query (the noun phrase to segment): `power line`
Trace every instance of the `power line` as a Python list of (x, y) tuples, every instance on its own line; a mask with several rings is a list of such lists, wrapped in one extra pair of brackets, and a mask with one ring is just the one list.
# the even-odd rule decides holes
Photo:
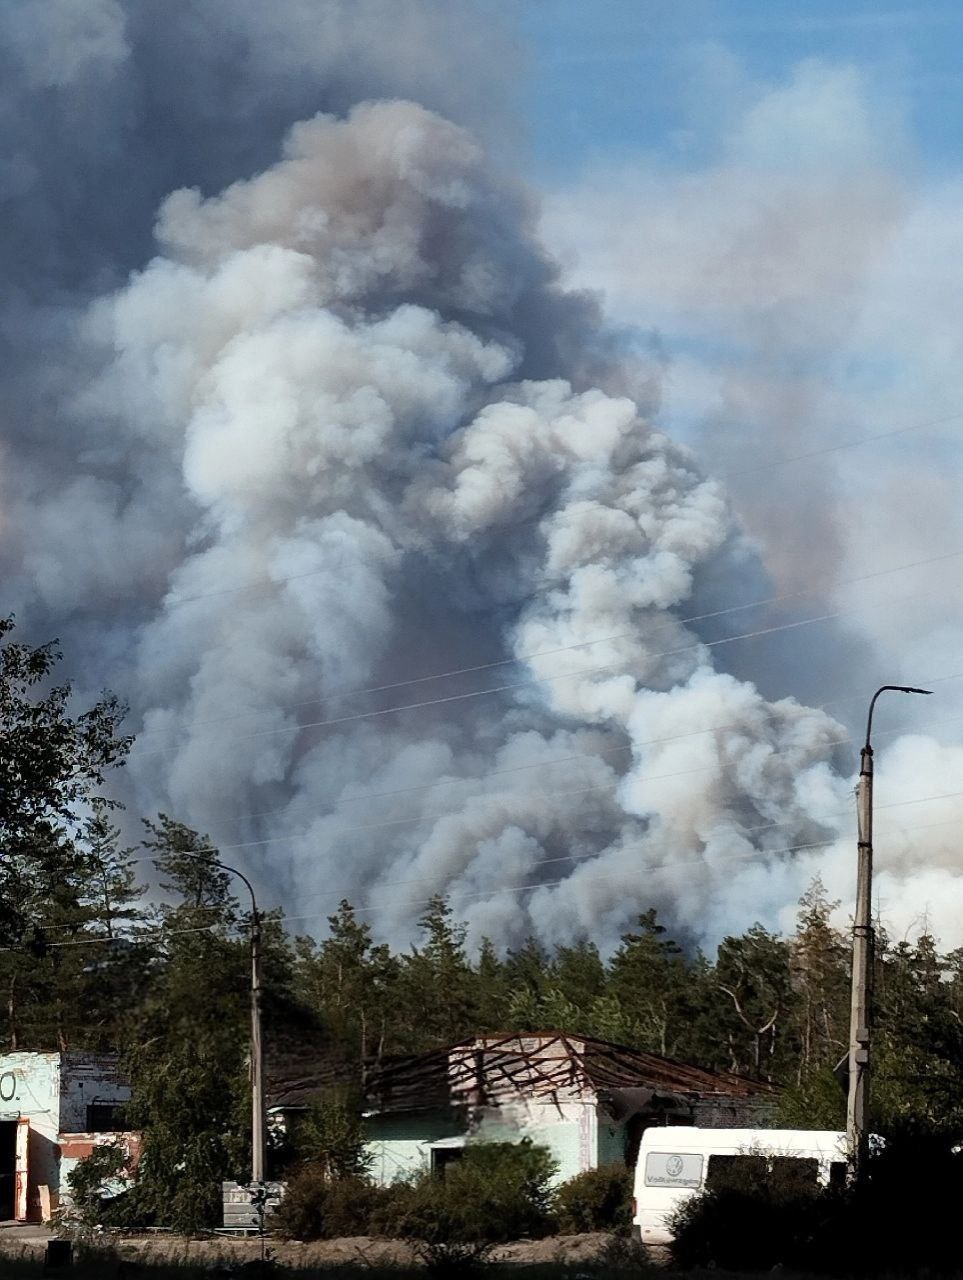
[[(332, 834), (339, 837), (356, 832), (406, 825), (414, 825), (451, 816), (451, 810), (446, 810), (404, 818), (339, 828)], [(212, 851), (217, 853), (262, 847), (281, 842), (302, 839), (311, 833), (304, 831), (252, 841), (229, 843), (212, 842)], [(739, 727), (739, 721), (636, 743), (619, 751), (633, 750), (637, 747), (658, 745), (704, 734), (720, 732)], [(556, 791), (539, 793), (542, 798), (577, 795), (615, 790), (625, 782), (627, 774), (606, 783), (578, 789), (566, 788)], [(709, 771), (718, 765), (714, 764), (657, 775), (643, 775), (632, 780), (638, 782), (652, 782)], [(925, 797), (878, 806), (882, 808), (896, 807), (900, 805), (922, 803), (944, 798), (949, 798), (962, 793), (952, 792), (932, 797)], [(510, 773), (542, 765), (547, 762), (536, 762), (530, 765), (519, 766), (490, 774), (478, 779), (461, 779), (460, 782), (483, 782), (498, 773)], [(784, 823), (769, 823), (749, 828), (743, 828), (735, 834), (746, 835), (790, 824)], [(848, 734), (840, 738), (827, 740), (823, 745), (827, 747), (842, 745), (853, 740), (853, 735)], [(560, 758), (555, 763), (581, 759), (598, 760), (600, 756), (574, 755)], [(957, 722), (963, 717), (952, 717), (930, 724), (930, 729)], [(903, 733), (903, 729), (878, 731), (877, 738), (897, 736)], [(961, 678), (963, 672), (929, 679), (929, 683)], [(156, 860), (151, 855), (133, 860), (139, 862)], [(783, 751), (773, 752), (772, 756), (786, 754), (794, 748), (788, 748)], [(375, 798), (376, 794), (357, 799)], [(421, 787), (401, 790), (421, 790)]]
[[(364, 824), (341, 829), (334, 833), (338, 836), (354, 832), (375, 829), (397, 825), (412, 824), (450, 815), (450, 810), (441, 812), (416, 816), (411, 818), (390, 820), (382, 823)], [(222, 844), (213, 841), (209, 851), (213, 854), (236, 849), (247, 848), (301, 838), (308, 832), (301, 832), (286, 836), (273, 837), (264, 840), (237, 844)], [(963, 791), (951, 791), (907, 800), (888, 802), (876, 805), (876, 810), (889, 809), (934, 802), (963, 795)], [(624, 776), (609, 783), (575, 790), (569, 788), (553, 792), (539, 792), (541, 797), (551, 798), (560, 795), (576, 795), (605, 790), (614, 790), (626, 780)], [(788, 820), (784, 822), (771, 822), (750, 827), (741, 826), (738, 830), (731, 833), (740, 837), (793, 824)], [(706, 766), (695, 769), (679, 771), (667, 774), (642, 776), (638, 781), (656, 781), (705, 771), (715, 766)], [(576, 860), (581, 857), (595, 857), (595, 853), (586, 855), (567, 855), (557, 858), (535, 860), (531, 865), (540, 865), (545, 862)], [(43, 924), (44, 930), (76, 928), (76, 924), (60, 924)], [(898, 735), (904, 731), (899, 729), (879, 731), (876, 738)], [(174, 932), (183, 932), (188, 933), (201, 931), (212, 926), (204, 926), (200, 930), (194, 929), (178, 931), (169, 931), (151, 936), (170, 936)], [(414, 881), (398, 881), (389, 883), (381, 887), (399, 887), (418, 882)], [(959, 673), (955, 675), (928, 679), (928, 683), (936, 683), (940, 680), (959, 678), (963, 673)], [(130, 860), (137, 863), (158, 860), (154, 854)], [(846, 816), (851, 810), (846, 809), (827, 814), (827, 818)], [(692, 731), (696, 733), (716, 732), (732, 726), (718, 726), (709, 729)], [(826, 745), (839, 745), (854, 739), (848, 734), (846, 738), (834, 740)], [(808, 846), (794, 846), (787, 850), (766, 850), (760, 851), (767, 854), (790, 851)], [(936, 723), (935, 727), (950, 723), (957, 723), (960, 717), (954, 717)], [(562, 760), (597, 759), (600, 757), (584, 756), (563, 757)], [(908, 830), (916, 830), (947, 825), (941, 822), (922, 827), (918, 825)], [(841, 837), (836, 836), (831, 841), (817, 842), (817, 845), (830, 844)], [(824, 825), (822, 819), (811, 819), (818, 825)], [(656, 739), (651, 741), (656, 743), (676, 739)], [(89, 923), (97, 920), (97, 916), (91, 916)], [(467, 780), (463, 781), (482, 781), (486, 779)], [(952, 819), (947, 822), (955, 822), (959, 819)], [(265, 910), (277, 909), (278, 904), (274, 907)], [(691, 735), (678, 735), (679, 738)], [(315, 898), (320, 895), (308, 895)], [(526, 768), (537, 766), (520, 766)], [(771, 753), (776, 755), (785, 753)]]
[[(343, 686), (330, 691), (319, 697), (288, 704), (281, 710), (292, 711), (338, 699), (363, 696), (429, 682), (496, 669), (503, 666), (520, 664), (545, 657), (634, 637), (635, 632), (622, 632), (545, 650), (535, 651), (511, 657), (396, 681), (380, 685), (357, 688)], [(794, 599), (820, 594), (822, 588), (810, 588), (780, 594), (704, 613), (678, 618), (672, 617), (654, 627), (656, 631), (701, 621), (713, 620), (724, 616)], [(836, 587), (855, 585), (897, 573), (957, 558), (963, 555), (963, 549), (836, 581)], [(259, 710), (195, 722), (192, 727), (229, 723), (262, 715)], [(138, 733), (138, 740), (164, 732), (159, 728)]]
[[(402, 825), (411, 825), (451, 816), (451, 809), (375, 823), (359, 824), (338, 829), (332, 834), (338, 837), (356, 832)], [(480, 777), (452, 780), (461, 783), (486, 783), (489, 778), (551, 764), (583, 760), (590, 761), (603, 760), (601, 756), (581, 753), (494, 771)], [(721, 732), (740, 727), (738, 721), (665, 737), (646, 740), (615, 750), (622, 753), (644, 746), (659, 745), (705, 734)], [(259, 840), (231, 843), (211, 842), (210, 851), (215, 854), (305, 838), (311, 832), (303, 831)], [(608, 782), (574, 790), (570, 788), (539, 793), (540, 798), (577, 795), (618, 789), (629, 775), (623, 775)], [(709, 771), (717, 766), (711, 765), (656, 775), (641, 775), (633, 781), (652, 782)], [(925, 803), (957, 796), (963, 792), (949, 792), (936, 795), (878, 805), (878, 809)], [(762, 824), (751, 827), (743, 827), (735, 834), (746, 835), (790, 825), (789, 821)], [(408, 792), (426, 790), (431, 787), (416, 787), (355, 797), (351, 800), (365, 800)], [(825, 746), (838, 746), (854, 740), (851, 734), (826, 741)], [(927, 678), (927, 683), (937, 683), (963, 677), (962, 673)], [(963, 717), (952, 717), (929, 724), (930, 729), (957, 722)], [(876, 738), (899, 736), (904, 729), (880, 730)], [(157, 861), (153, 854), (131, 860), (137, 862)], [(49, 925), (45, 928), (71, 928), (75, 925)], [(788, 748), (770, 755), (778, 756), (794, 749)], [(827, 816), (843, 816), (849, 810), (843, 810)], [(836, 702), (862, 700), (861, 694), (859, 698), (845, 699)], [(825, 702), (822, 707), (837, 704)]]
[(956, 412), (943, 417), (922, 422), (863, 437), (859, 440), (847, 442), (810, 451), (758, 466), (721, 473), (717, 478), (724, 480), (769, 470), (796, 462), (819, 457), (887, 439), (904, 434), (957, 421), (963, 417), (963, 412)]
[[(963, 410), (942, 417), (900, 427), (854, 440), (761, 464), (755, 467), (726, 472), (713, 476), (702, 476), (700, 483), (709, 480), (723, 480), (774, 469), (800, 461), (863, 446), (881, 440), (957, 421), (963, 418)], [(322, 568), (276, 578), (264, 578), (259, 581), (185, 596), (176, 596), (165, 601), (165, 605), (168, 609), (213, 598), (284, 585), (288, 583), (328, 572)], [(501, 527), (517, 527), (530, 521), (519, 521), (514, 525)]]
[[(516, 893), (533, 892), (539, 889), (559, 887), (569, 882), (571, 877), (566, 876), (553, 881), (543, 881), (525, 885), (505, 886), (500, 889), (479, 891), (456, 895), (444, 895), (448, 903), (493, 897), (502, 893)], [(681, 866), (711, 866), (715, 864), (736, 861), (749, 865), (758, 864), (752, 855), (734, 854), (713, 858), (677, 859), (660, 863), (649, 863), (639, 869), (645, 872), (671, 870)], [(753, 851), (763, 857), (767, 858), (789, 853), (829, 847), (840, 838), (790, 846), (777, 850)], [(620, 868), (617, 872), (613, 871), (604, 876), (580, 877), (580, 884), (605, 881), (615, 874), (625, 876), (625, 868)], [(392, 906), (419, 906), (428, 905), (436, 895), (431, 895), (427, 898), (392, 902)], [(311, 920), (324, 918), (326, 912), (284, 917), (284, 922)], [(356, 914), (383, 911), (385, 907), (368, 904), (352, 908)], [(921, 830), (946, 824), (941, 823), (903, 829), (903, 831)], [(590, 855), (573, 855), (570, 860), (583, 860)]]
[[(207, 932), (218, 926), (216, 922), (210, 925), (174, 930), (162, 930), (151, 933), (142, 933), (131, 935), (121, 935), (90, 937), (62, 942), (43, 943), (45, 949), (63, 948), (90, 945), (100, 945), (124, 942), (133, 945), (165, 939), (169, 937)], [(0, 947), (0, 953), (13, 953), (30, 951), (29, 947), (7, 947)], [(69, 928), (75, 926), (63, 925), (41, 925), (41, 930), (48, 931), (55, 928)]]
[[(360, 831), (374, 830), (403, 825), (414, 825), (452, 816), (451, 809), (374, 823), (337, 828), (331, 835), (337, 838)], [(278, 843), (303, 839), (310, 835), (310, 830), (230, 844), (213, 843), (218, 852), (256, 848)], [(540, 792), (542, 798), (577, 795), (607, 790), (615, 790), (627, 780), (628, 774), (608, 782), (577, 790), (566, 788), (553, 792)], [(707, 772), (717, 768), (718, 761), (708, 765), (656, 775), (650, 774), (631, 778), (635, 782), (652, 782)], [(733, 724), (692, 731), (672, 737), (637, 743), (633, 746), (650, 746), (707, 733), (720, 732), (739, 726), (737, 722)], [(820, 745), (825, 747), (840, 746), (855, 740), (852, 734), (826, 741)], [(901, 728), (876, 732), (875, 738), (898, 736), (906, 732)], [(929, 727), (936, 728), (949, 724), (959, 723), (963, 715), (931, 723)], [(791, 747), (769, 753), (772, 759), (791, 752), (796, 749)]]
[[(714, 726), (618, 747), (606, 744), (598, 753), (579, 752), (563, 756), (549, 757), (527, 763), (490, 770), (481, 775), (445, 779), (429, 783), (338, 797), (337, 805), (353, 804), (434, 790), (445, 787), (476, 785), (491, 778), (548, 767), (580, 760), (591, 761), (600, 760), (608, 764), (607, 754), (621, 756), (633, 751), (639, 745), (647, 746), (712, 732), (720, 732), (737, 726), (731, 724)], [(305, 802), (297, 805), (286, 805), (275, 809), (246, 812), (234, 815), (235, 821), (259, 819), (316, 808), (316, 804)], [(856, 703), (863, 704), (865, 696), (861, 695), (834, 698), (814, 705), (809, 709), (816, 711)], [(963, 678), (963, 672), (933, 677), (920, 677), (927, 684), (943, 683)]]
[[(828, 839), (776, 849), (761, 849), (756, 852), (767, 857), (819, 847), (827, 847), (844, 837), (837, 835)], [(599, 857), (597, 852), (580, 854), (570, 854), (534, 859), (529, 866), (540, 866), (559, 862), (584, 860)], [(963, 791), (956, 791), (935, 796), (918, 798), (913, 800), (896, 802), (878, 808), (889, 808), (933, 802), (948, 798), (955, 798), (963, 795)], [(739, 838), (762, 831), (776, 829), (792, 824), (788, 821), (763, 824), (752, 827), (744, 827), (727, 833)], [(380, 890), (400, 888), (418, 884), (419, 880), (388, 881), (378, 886)], [(959, 817), (942, 822), (916, 825), (902, 830), (921, 830), (934, 828), (959, 822)], [(345, 895), (335, 895), (333, 891), (323, 891), (318, 893), (299, 896), (299, 901), (308, 901), (321, 897), (329, 897), (332, 901)], [(844, 817), (852, 813), (849, 809), (834, 812), (826, 817)], [(820, 820), (812, 819), (814, 825), (821, 826), (828, 825)], [(881, 835), (891, 834), (885, 831)], [(275, 909), (281, 906), (275, 903)]]
[[(587, 669), (501, 685), (487, 689), (449, 695), (438, 698), (381, 709), (236, 736), (235, 741), (244, 741), (262, 737), (301, 732), (309, 729), (330, 727), (406, 711), (426, 708), (555, 682), (559, 680), (583, 677), (605, 671), (617, 671), (622, 663), (610, 663)], [(790, 623), (781, 624), (738, 635), (705, 642), (698, 642), (659, 653), (646, 655), (647, 661), (769, 635), (837, 618), (845, 611), (840, 610)], [(150, 756), (171, 754), (182, 749), (178, 746), (142, 752), (131, 752), (131, 757), (139, 760)]]
[[(102, 945), (119, 941), (138, 944), (177, 936), (207, 932), (219, 927), (219, 921), (210, 925), (172, 930), (160, 930), (152, 934), (101, 936), (46, 944), (48, 949), (92, 945)], [(570, 882), (571, 877), (567, 876), (555, 880), (476, 891), (453, 895), (443, 894), (447, 902), (482, 900), (505, 893), (522, 893), (560, 886)], [(750, 865), (755, 861), (752, 854), (739, 853), (710, 858), (675, 859), (659, 863), (648, 863), (640, 869), (646, 872), (676, 869), (681, 866), (708, 866), (735, 861)], [(769, 859), (790, 853), (830, 847), (842, 837), (835, 836), (829, 839), (798, 844), (770, 850), (754, 850), (753, 854)], [(535, 861), (531, 866), (546, 865), (563, 861), (584, 862), (600, 855), (592, 853), (564, 855)], [(960, 795), (962, 791), (892, 803), (884, 807), (890, 808)], [(920, 824), (899, 829), (899, 833), (933, 829), (955, 823), (957, 818), (936, 823)], [(282, 923), (325, 918), (327, 912), (282, 916)], [(579, 883), (598, 883), (617, 875), (624, 876), (625, 868), (619, 868), (602, 876), (582, 877)], [(393, 906), (427, 906), (438, 894), (422, 899), (413, 899), (393, 902)], [(373, 904), (362, 904), (351, 907), (356, 914), (384, 910)], [(419, 881), (399, 881), (380, 886), (384, 888), (402, 887)], [(27, 948), (3, 947), (0, 952), (23, 951)], [(279, 903), (263, 911), (283, 910)]]
[[(333, 727), (412, 710), (417, 710), (509, 692), (597, 674), (601, 672), (617, 672), (628, 676), (632, 673), (620, 670), (623, 663), (619, 662), (541, 677), (533, 677), (480, 690), (469, 691), (416, 702), (315, 721), (311, 721), (238, 735), (234, 738), (235, 742), (251, 740), (262, 737), (295, 734), (311, 729)], [(646, 662), (777, 634), (863, 612), (866, 606), (859, 605), (727, 637), (706, 641), (698, 641), (668, 650), (643, 655)], [(135, 761), (155, 756), (174, 754), (181, 749), (180, 745), (137, 751), (136, 744), (129, 758)], [(923, 591), (923, 598), (934, 593)]]

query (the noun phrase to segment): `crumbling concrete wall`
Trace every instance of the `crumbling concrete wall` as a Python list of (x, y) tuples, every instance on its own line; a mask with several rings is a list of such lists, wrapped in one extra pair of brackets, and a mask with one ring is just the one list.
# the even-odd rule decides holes
[(0, 1055), (0, 1120), (29, 1120), (29, 1143), (28, 1214), (33, 1217), (39, 1216), (39, 1186), (43, 1184), (56, 1190), (59, 1185), (59, 1154), (57, 1140), (60, 1129), (60, 1096), (61, 1078), (59, 1053), (14, 1052)]
[[(116, 1057), (78, 1052), (26, 1052), (0, 1053), (0, 1121), (27, 1122), (29, 1127), (28, 1152), (27, 1209), (28, 1217), (35, 1219), (41, 1216), (40, 1186), (47, 1187), (54, 1202), (62, 1192), (65, 1172), (61, 1148), (62, 1136), (80, 1133), (87, 1135), (90, 1107), (97, 1104), (105, 1105), (122, 1104), (130, 1099), (130, 1088), (118, 1078)], [(104, 1133), (95, 1136), (97, 1142), (117, 1136)]]

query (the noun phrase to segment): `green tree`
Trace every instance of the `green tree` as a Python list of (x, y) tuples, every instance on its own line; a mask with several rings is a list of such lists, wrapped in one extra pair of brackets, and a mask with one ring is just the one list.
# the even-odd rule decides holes
[(598, 1000), (606, 995), (606, 973), (598, 948), (592, 941), (584, 940), (569, 946), (561, 945), (556, 950), (552, 958), (553, 985), (579, 1010), (588, 1010)]
[(656, 909), (649, 909), (638, 917), (638, 930), (625, 934), (609, 965), (608, 990), (617, 998), (623, 1014), (626, 1039), (642, 1048), (675, 1057), (681, 1052), (693, 1014), (688, 968), (682, 949), (667, 934), (665, 927), (658, 922)]
[(476, 995), (479, 1031), (499, 1031), (507, 1028), (509, 1024), (508, 1010), (510, 997), (506, 982), (504, 965), (490, 939), (483, 938), (480, 947), (475, 972)]
[(154, 865), (161, 874), (160, 887), (178, 900), (173, 904), (162, 904), (159, 917), (169, 925), (181, 928), (227, 926), (236, 922), (239, 912), (238, 903), (232, 888), (234, 880), (230, 872), (219, 865), (218, 855), (209, 838), (162, 813), (155, 822), (143, 819), (147, 834), (142, 846), (154, 855)]
[(939, 956), (933, 936), (924, 932), (913, 945), (904, 940), (893, 947), (882, 945), (876, 970), (876, 1015), (873, 1094), (874, 1124), (885, 1131), (911, 1131), (922, 1134), (944, 1134), (957, 1140), (963, 1137), (963, 1027), (954, 1004), (955, 983), (946, 958)]
[(74, 715), (70, 708), (72, 693), (69, 683), (51, 686), (49, 682), (62, 655), (55, 642), (35, 648), (9, 640), (14, 620), (0, 618), (0, 851), (0, 888), (4, 910), (0, 928), (7, 941), (19, 942), (25, 929), (39, 924), (31, 915), (34, 879), (56, 889), (60, 883), (59, 864), (79, 825), (78, 812), (98, 794), (108, 770), (123, 763), (132, 740), (119, 734), (125, 709), (113, 695), (105, 695), (92, 708)]
[(714, 973), (716, 987), (725, 999), (722, 1004), (719, 1030), (724, 1036), (729, 1069), (753, 1074), (772, 1080), (784, 1079), (797, 1060), (797, 1050), (792, 1038), (789, 1014), (793, 1004), (789, 943), (756, 923), (740, 937), (725, 937), (719, 948)]
[(131, 741), (119, 732), (125, 708), (109, 694), (86, 711), (74, 711), (70, 684), (52, 684), (61, 655), (56, 642), (35, 648), (12, 640), (13, 620), (0, 618), (0, 944), (11, 949), (0, 954), (0, 978), (8, 1044), (12, 1047), (61, 1048), (84, 1041), (83, 954), (74, 946), (88, 921), (83, 902), (90, 871), (84, 848), (84, 811), (97, 801), (109, 771), (123, 763)]
[(398, 964), (387, 946), (373, 943), (370, 927), (359, 920), (352, 905), (343, 899), (336, 913), (328, 917), (329, 935), (320, 945), (310, 938), (298, 938), (295, 950), (295, 995), (305, 1005), (315, 1011), (333, 1043), (342, 1047), (342, 1055), (355, 1064), (354, 1075), (360, 1080), (361, 1064), (368, 1056), (380, 1057), (393, 1036), (400, 1012), (395, 990), (398, 979)]
[(404, 1038), (412, 1049), (453, 1042), (475, 1032), (477, 1023), (475, 975), (467, 958), (465, 947), (466, 927), (454, 922), (451, 907), (442, 896), (434, 896), (418, 923), (424, 942), (402, 958), (399, 987), (407, 1018)]
[(134, 864), (135, 848), (129, 847), (119, 848), (120, 829), (110, 819), (110, 807), (101, 797), (95, 797), (82, 831), (85, 871), (81, 900), (89, 922), (110, 939), (130, 934), (131, 926), (143, 926), (145, 919), (141, 903), (147, 887), (139, 883)]
[(791, 983), (796, 997), (792, 1011), (799, 1047), (796, 1081), (800, 1085), (804, 1077), (824, 1066), (834, 1067), (847, 1052), (850, 984), (849, 949), (843, 935), (829, 923), (832, 913), (840, 903), (828, 901), (821, 879), (816, 877), (800, 900), (796, 931), (791, 944)]
[(217, 853), (208, 839), (162, 814), (156, 823), (148, 823), (145, 847), (154, 854), (164, 887), (174, 900), (160, 910), (161, 936), (156, 945), (159, 970), (140, 1009), (135, 1036), (124, 1058), (132, 1088), (129, 1121), (144, 1134), (135, 1194), (142, 1217), (185, 1232), (217, 1224), (221, 1213), (221, 1181), (242, 1175), (249, 1155), (249, 1071), (248, 1060), (249, 952), (247, 938), (234, 936), (241, 914), (227, 874), (215, 865)]
[(367, 1152), (359, 1098), (349, 1091), (342, 1089), (330, 1089), (312, 1103), (305, 1114), (294, 1124), (293, 1145), (297, 1158), (310, 1162), (325, 1180), (329, 1181), (346, 1178), (358, 1178), (367, 1175), (374, 1158)]
[[(550, 958), (533, 938), (523, 948), (509, 956), (504, 967), (505, 980), (510, 984), (508, 1027), (515, 1030), (538, 1029), (554, 1029), (586, 1035), (604, 1034), (598, 1030), (599, 1012), (604, 1007), (605, 973), (597, 948), (591, 943), (583, 942), (570, 947), (560, 945)], [(619, 1030), (625, 1029), (620, 1019)]]

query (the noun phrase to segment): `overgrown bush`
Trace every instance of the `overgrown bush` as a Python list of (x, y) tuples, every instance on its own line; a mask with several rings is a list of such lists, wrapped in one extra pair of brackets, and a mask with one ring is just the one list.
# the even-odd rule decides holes
[(599, 1231), (629, 1232), (632, 1216), (631, 1202), (633, 1174), (630, 1170), (610, 1166), (585, 1171), (564, 1182), (555, 1192), (554, 1207), (559, 1231), (564, 1234)]
[(950, 1139), (914, 1134), (892, 1134), (885, 1147), (869, 1160), (866, 1180), (835, 1205), (836, 1211), (827, 1218), (813, 1253), (815, 1268), (829, 1271), (836, 1260), (850, 1272), (864, 1271), (873, 1274), (901, 1271), (957, 1272), (960, 1266), (959, 1207), (963, 1200), (963, 1153), (953, 1150)]
[(823, 1205), (819, 1196), (781, 1197), (763, 1187), (749, 1188), (730, 1187), (704, 1193), (686, 1201), (673, 1218), (672, 1227), (674, 1234), (671, 1250), (673, 1261), (681, 1267), (702, 1267), (713, 1265), (731, 1270), (766, 1270), (778, 1265), (797, 1266), (819, 1222)]
[(354, 1175), (331, 1179), (323, 1162), (312, 1162), (302, 1166), (288, 1182), (285, 1194), (272, 1219), (272, 1225), (285, 1234), (300, 1240), (311, 1240), (379, 1233), (372, 1226), (391, 1197), (391, 1189), (377, 1187), (362, 1177)]
[(481, 1143), (466, 1146), (461, 1159), (446, 1166), (444, 1173), (426, 1173), (396, 1190), (388, 1215), (381, 1222), (387, 1232), (413, 1241), (426, 1264), (436, 1272), (462, 1269), (482, 1260), (494, 1245), (524, 1237), (540, 1237), (554, 1228), (550, 1184), (557, 1167), (548, 1150), (527, 1140), (520, 1143)]
[(805, 1193), (787, 1182), (780, 1186), (761, 1180), (711, 1189), (687, 1201), (673, 1218), (674, 1239), (671, 1250), (675, 1264), (685, 1267), (714, 1265), (731, 1270), (766, 1270), (780, 1264), (788, 1269), (826, 1274), (879, 1274), (959, 1271), (960, 1254), (958, 1219), (963, 1190), (963, 1154), (953, 1151), (946, 1140), (915, 1137), (908, 1139), (894, 1138), (869, 1161), (864, 1180), (856, 1187)]

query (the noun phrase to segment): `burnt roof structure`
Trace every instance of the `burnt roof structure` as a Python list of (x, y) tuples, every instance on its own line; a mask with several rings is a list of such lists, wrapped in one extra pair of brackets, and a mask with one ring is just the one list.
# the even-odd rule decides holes
[(268, 1107), (285, 1110), (304, 1108), (326, 1091), (334, 1088), (357, 1087), (359, 1082), (356, 1071), (340, 1057), (315, 1050), (307, 1050), (300, 1053), (289, 1053), (268, 1058), (265, 1071), (265, 1084)]
[(551, 1031), (532, 1033), (490, 1033), (421, 1054), (385, 1058), (368, 1070), (365, 1083), (366, 1110), (380, 1114), (409, 1112), (462, 1105), (467, 1107), (504, 1102), (519, 1097), (559, 1100), (594, 1096), (627, 1101), (629, 1092), (635, 1096), (633, 1110), (643, 1098), (683, 1102), (706, 1098), (749, 1099), (773, 1093), (772, 1086), (730, 1073), (709, 1071), (657, 1055), (600, 1040)]

